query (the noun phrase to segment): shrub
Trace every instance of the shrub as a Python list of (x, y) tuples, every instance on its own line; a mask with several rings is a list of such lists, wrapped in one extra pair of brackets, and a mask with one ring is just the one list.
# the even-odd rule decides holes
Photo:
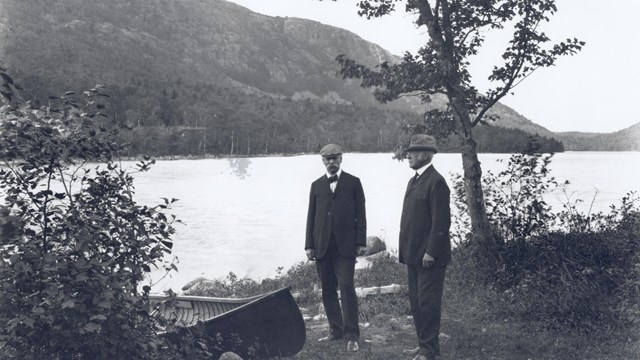
[(568, 234), (555, 232), (529, 241), (513, 241), (506, 244), (501, 254), (503, 261), (494, 282), (503, 303), (508, 305), (505, 309), (508, 314), (525, 320), (540, 322), (546, 327), (569, 327), (587, 331), (618, 326), (622, 320), (615, 304), (625, 300), (617, 295), (621, 285), (629, 280), (629, 272), (635, 266), (629, 260), (638, 253), (638, 238), (628, 238), (617, 230), (586, 234)]
[(240, 278), (231, 271), (226, 278), (210, 280), (204, 278), (187, 290), (188, 295), (219, 297), (233, 297), (237, 298), (250, 297), (286, 287), (291, 287), (291, 291), (299, 296), (297, 300), (299, 305), (304, 306), (315, 302), (317, 297), (314, 292), (314, 289), (318, 288), (319, 284), (316, 272), (315, 264), (310, 262), (301, 262), (294, 264), (285, 274), (282, 267), (278, 268), (276, 277), (272, 279), (265, 279), (260, 282), (247, 278)]
[[(568, 186), (568, 181), (561, 185), (553, 178), (549, 178), (548, 166), (553, 156), (530, 153), (511, 156), (506, 170), (496, 175), (489, 173), (483, 180), (489, 216), (502, 241), (498, 262), (489, 277), (488, 285), (495, 290), (500, 301), (493, 311), (497, 314), (537, 323), (548, 328), (572, 328), (581, 331), (626, 327), (640, 323), (640, 287), (638, 283), (640, 272), (638, 244), (640, 240), (640, 226), (637, 194), (633, 192), (624, 197), (619, 207), (612, 205), (608, 213), (585, 214), (577, 211), (576, 205), (582, 199), (567, 202), (561, 211), (555, 213), (543, 198), (546, 193), (555, 189)], [(472, 244), (468, 240), (468, 222), (461, 183), (459, 178), (454, 187), (454, 203), (460, 211), (454, 221), (453, 236), (458, 245), (454, 252), (454, 259), (462, 254), (471, 260), (463, 263), (454, 262), (449, 272), (451, 289), (478, 288), (472, 283), (486, 280), (487, 276), (477, 276), (479, 271), (473, 260), (475, 256)]]
[[(163, 213), (172, 201), (153, 207), (138, 205), (133, 198), (133, 178), (112, 160), (119, 149), (114, 140), (115, 133), (104, 114), (106, 96), (97, 87), (79, 96), (69, 93), (60, 98), (52, 98), (49, 105), (38, 108), (16, 102), (15, 94), (3, 92), (7, 104), (0, 109), (0, 159), (4, 165), (0, 170), (0, 187), (3, 191), (2, 228), (3, 235), (0, 250), (0, 337), (7, 349), (21, 359), (148, 359), (159, 344), (155, 334), (155, 320), (149, 313), (148, 286), (142, 286), (145, 274), (171, 249), (172, 219)], [(141, 161), (138, 166), (140, 171), (146, 171), (153, 161)], [(3, 71), (5, 86), (13, 81)], [(8, 219), (19, 226), (9, 225)]]
[[(489, 171), (482, 177), (485, 202), (488, 216), (498, 237), (506, 241), (510, 240), (528, 238), (547, 233), (555, 225), (555, 214), (551, 211), (551, 207), (544, 199), (544, 195), (560, 186), (556, 179), (548, 176), (549, 172), (548, 166), (552, 160), (553, 154), (524, 153), (512, 155), (507, 162), (506, 169), (496, 174)], [(467, 234), (470, 229), (463, 180), (460, 174), (454, 175), (453, 202), (458, 211), (454, 213), (453, 222), (453, 241), (458, 244), (464, 242), (469, 238)], [(504, 161), (499, 158), (498, 162)]]
[(407, 284), (407, 273), (406, 266), (399, 263), (396, 254), (392, 253), (389, 257), (376, 257), (366, 269), (356, 271), (355, 280), (356, 287), (363, 287), (384, 286), (392, 284)]

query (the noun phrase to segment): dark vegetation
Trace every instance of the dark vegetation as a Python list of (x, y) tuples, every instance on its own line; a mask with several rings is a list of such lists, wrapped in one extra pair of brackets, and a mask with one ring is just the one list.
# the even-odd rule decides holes
[[(277, 99), (261, 96), (240, 94), (234, 89), (201, 84), (189, 86), (183, 84), (169, 91), (134, 81), (133, 83), (106, 86), (105, 92), (109, 94), (109, 116), (128, 129), (119, 133), (117, 142), (127, 146), (122, 155), (133, 156), (143, 154), (151, 156), (241, 156), (279, 154), (314, 153), (328, 142), (341, 143), (351, 152), (394, 152), (402, 135), (399, 131), (404, 125), (420, 123), (421, 117), (413, 112), (345, 104), (340, 104), (308, 99), (303, 100)], [(477, 137), (479, 152), (506, 153), (524, 151), (531, 134), (521, 130), (489, 125), (482, 125), (473, 130)], [(535, 136), (547, 152), (561, 152), (565, 149), (560, 141), (544, 136)], [(450, 136), (445, 142), (443, 152), (460, 152), (460, 140), (455, 136)], [(44, 94), (33, 96), (35, 104), (40, 104), (50, 97)]]
[[(120, 167), (115, 155), (121, 153), (117, 140), (118, 128), (104, 115), (106, 94), (98, 86), (80, 94), (68, 93), (39, 107), (19, 101), (18, 87), (4, 70), (0, 68), (0, 190), (0, 287), (0, 358), (32, 360), (51, 359), (183, 359), (196, 350), (204, 357), (215, 353), (215, 346), (207, 348), (197, 339), (183, 332), (154, 312), (148, 298), (150, 287), (146, 275), (154, 267), (164, 267), (168, 272), (176, 269), (173, 264), (164, 262), (164, 255), (171, 253), (174, 218), (167, 211), (175, 199), (166, 199), (155, 207), (136, 204), (132, 173)], [(137, 164), (136, 172), (147, 171), (155, 161), (146, 158)]]
[[(142, 3), (125, 0), (113, 0), (108, 3), (95, 0), (8, 0), (3, 2), (3, 15), (11, 25), (0, 29), (0, 35), (4, 36), (0, 57), (13, 76), (24, 87), (23, 96), (35, 106), (44, 105), (61, 91), (86, 89), (100, 82), (110, 96), (108, 114), (112, 120), (132, 130), (121, 134), (118, 141), (127, 145), (126, 155), (229, 156), (315, 152), (328, 142), (341, 143), (348, 151), (367, 152), (393, 152), (398, 144), (398, 129), (401, 123), (421, 123), (423, 107), (416, 98), (405, 98), (386, 105), (376, 103), (369, 90), (363, 89), (355, 82), (346, 82), (335, 75), (339, 67), (333, 59), (346, 48), (357, 59), (369, 63), (382, 59), (393, 61), (392, 55), (346, 31), (298, 19), (259, 16), (234, 4), (223, 1), (173, 1), (155, 0)], [(553, 134), (538, 126), (523, 130), (493, 126), (478, 128), (480, 152), (517, 152), (525, 150), (526, 138), (538, 130), (551, 152), (563, 151), (562, 143), (549, 139)], [(535, 125), (516, 114), (502, 112), (502, 121), (509, 123), (518, 120)], [(447, 147), (449, 151), (460, 152), (458, 140)], [(435, 98), (428, 106), (441, 107), (443, 102)]]

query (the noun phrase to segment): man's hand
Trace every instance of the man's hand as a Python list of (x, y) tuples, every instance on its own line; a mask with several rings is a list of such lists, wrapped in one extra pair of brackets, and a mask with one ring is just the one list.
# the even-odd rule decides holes
[(429, 254), (425, 253), (423, 257), (422, 262), (423, 267), (428, 268), (432, 267), (434, 265), (435, 261), (435, 259), (431, 256)]
[(366, 254), (366, 247), (367, 246), (359, 245), (357, 247), (357, 256), (361, 256)]
[(315, 260), (315, 250), (313, 249), (306, 249), (306, 255), (308, 259), (308, 260), (312, 261)]

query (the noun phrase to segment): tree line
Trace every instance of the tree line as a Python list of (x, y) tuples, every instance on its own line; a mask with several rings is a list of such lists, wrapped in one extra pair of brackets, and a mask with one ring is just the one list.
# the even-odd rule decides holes
[[(339, 143), (349, 151), (362, 152), (395, 152), (404, 135), (401, 129), (408, 124), (423, 123), (423, 117), (413, 111), (402, 111), (383, 107), (360, 106), (342, 101), (329, 101), (298, 96), (280, 97), (241, 93), (238, 89), (207, 83), (188, 84), (180, 76), (164, 81), (132, 77), (126, 83), (106, 85), (104, 92), (109, 95), (107, 111), (112, 121), (129, 129), (120, 132), (118, 142), (128, 145), (125, 156), (256, 156), (280, 154), (313, 153), (329, 142)], [(488, 125), (477, 127), (474, 132), (478, 139), (479, 151), (493, 153), (515, 153), (525, 151), (531, 134), (521, 130)], [(54, 98), (41, 92), (46, 86), (37, 86), (42, 80), (31, 79), (24, 91), (34, 104), (39, 105)], [(555, 139), (535, 135), (545, 152), (564, 152), (563, 144)], [(454, 134), (447, 137), (443, 152), (460, 152), (460, 139)]]

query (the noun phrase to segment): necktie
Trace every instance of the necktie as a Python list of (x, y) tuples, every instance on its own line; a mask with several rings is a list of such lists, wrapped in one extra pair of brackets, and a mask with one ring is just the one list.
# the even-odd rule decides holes
[(335, 175), (330, 176), (328, 179), (328, 180), (330, 184), (334, 182), (338, 181), (338, 176), (334, 174)]
[(410, 180), (410, 186), (412, 186), (418, 178), (420, 173), (416, 172), (414, 178), (413, 176)]

